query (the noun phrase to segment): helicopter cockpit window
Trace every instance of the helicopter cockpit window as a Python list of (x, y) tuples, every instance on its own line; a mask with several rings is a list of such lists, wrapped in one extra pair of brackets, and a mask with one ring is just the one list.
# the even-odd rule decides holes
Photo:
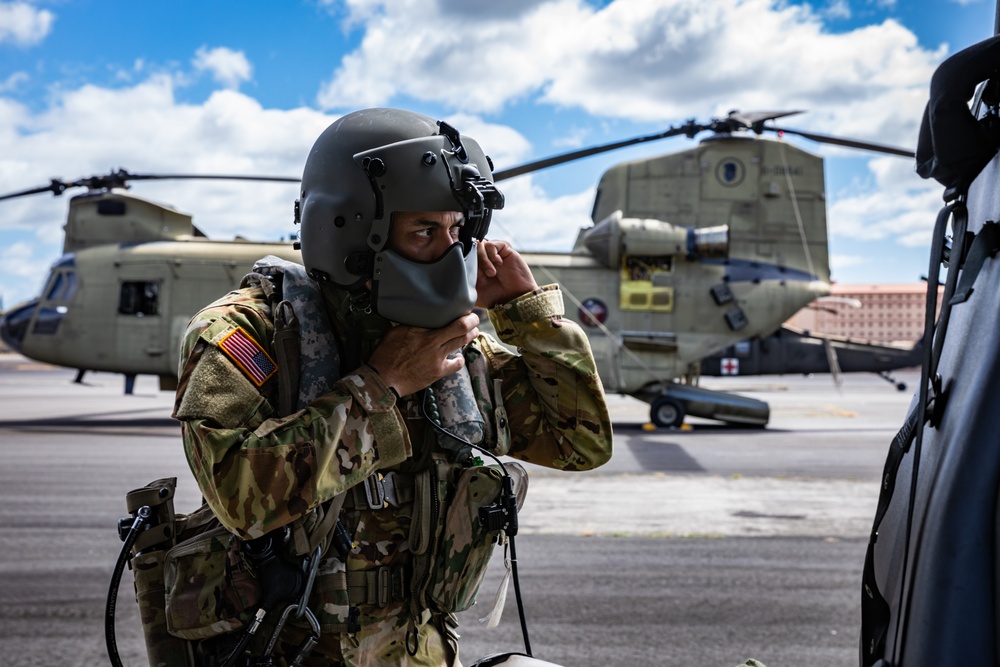
[(48, 289), (45, 294), (45, 300), (48, 302), (67, 304), (71, 302), (76, 289), (76, 273), (73, 271), (60, 271), (55, 273), (52, 278)]
[(622, 270), (620, 286), (620, 306), (623, 310), (665, 312), (673, 312), (673, 288), (670, 283), (673, 270), (672, 256), (624, 256), (622, 263)]
[(140, 317), (158, 315), (159, 282), (125, 281), (121, 286), (118, 313), (124, 315), (130, 315)]

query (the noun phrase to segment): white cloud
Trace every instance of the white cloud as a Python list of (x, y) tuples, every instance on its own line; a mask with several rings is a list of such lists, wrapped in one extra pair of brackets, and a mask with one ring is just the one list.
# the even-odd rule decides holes
[(20, 46), (31, 46), (39, 43), (47, 37), (51, 30), (55, 17), (53, 13), (47, 10), (41, 10), (25, 2), (0, 2), (0, 44), (11, 43)]
[(197, 71), (208, 71), (215, 81), (230, 89), (237, 89), (241, 82), (249, 81), (252, 76), (252, 66), (242, 51), (236, 51), (223, 47), (209, 49), (202, 47), (197, 50), (192, 63)]
[(38, 273), (38, 268), (34, 261), (32, 244), (24, 241), (19, 241), (4, 247), (0, 254), (0, 260), (5, 268), (4, 271), (7, 276), (13, 275), (22, 278), (34, 278)]
[(852, 14), (849, 4), (844, 0), (831, 0), (821, 11), (822, 15), (827, 18), (834, 19), (847, 19), (851, 18)]
[(869, 258), (858, 255), (847, 255), (834, 253), (830, 255), (830, 259), (831, 272), (835, 274), (838, 270), (842, 270), (849, 267), (859, 266), (870, 262)]
[(545, 193), (532, 183), (531, 178), (519, 178), (499, 184), (507, 200), (505, 208), (495, 213), (489, 236), (496, 239), (510, 240), (520, 251), (569, 251), (580, 228), (591, 226), (590, 212), (593, 204), (595, 189), (591, 187), (575, 194), (549, 199)]
[(681, 0), (617, 1), (597, 10), (582, 0), (555, 0), (494, 6), (492, 12), (476, 18), (475, 39), (469, 39), (467, 8), (460, 2), (425, 3), (412, 0), (355, 0), (349, 4), (354, 22), (364, 24), (361, 45), (344, 59), (317, 96), (321, 107), (333, 109), (385, 104), (402, 95), (472, 112), (493, 113), (510, 103), (534, 94), (553, 106), (579, 108), (597, 116), (645, 121), (688, 118), (697, 113), (721, 113), (735, 106), (745, 109), (803, 108), (811, 111), (810, 126), (815, 130), (912, 145), (930, 76), (946, 49), (923, 49), (912, 32), (892, 20), (838, 34), (827, 32), (819, 14), (804, 5), (793, 5), (773, 0)]
[(868, 166), (875, 179), (874, 183), (856, 192), (838, 193), (830, 198), (831, 202), (828, 208), (828, 224), (831, 234), (847, 239), (867, 241), (888, 239), (906, 247), (929, 247), (936, 213), (942, 204), (942, 188), (937, 182), (922, 180), (913, 171), (912, 163), (896, 158), (873, 159)]
[(14, 91), (22, 84), (28, 81), (30, 77), (26, 72), (15, 72), (2, 81), (0, 81), (0, 94), (8, 93)]

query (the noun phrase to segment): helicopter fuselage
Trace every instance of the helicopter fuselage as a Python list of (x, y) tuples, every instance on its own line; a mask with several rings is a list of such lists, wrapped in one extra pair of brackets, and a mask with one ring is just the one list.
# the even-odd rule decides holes
[(2, 323), (5, 341), (25, 356), (48, 363), (85, 370), (160, 375), (164, 387), (172, 386), (177, 370), (179, 343), (189, 320), (198, 310), (236, 287), (258, 258), (271, 254), (295, 261), (300, 257), (290, 243), (261, 243), (190, 240), (95, 246), (64, 255), (53, 267), (41, 296), (8, 312)]

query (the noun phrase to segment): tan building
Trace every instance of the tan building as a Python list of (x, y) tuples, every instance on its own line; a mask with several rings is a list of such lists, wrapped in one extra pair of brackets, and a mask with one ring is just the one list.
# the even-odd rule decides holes
[[(926, 282), (908, 284), (833, 284), (830, 296), (817, 300), (792, 317), (786, 324), (794, 328), (807, 330), (813, 333), (844, 336), (857, 340), (885, 344), (911, 344), (923, 334), (926, 291)], [(938, 311), (941, 304), (938, 298)]]

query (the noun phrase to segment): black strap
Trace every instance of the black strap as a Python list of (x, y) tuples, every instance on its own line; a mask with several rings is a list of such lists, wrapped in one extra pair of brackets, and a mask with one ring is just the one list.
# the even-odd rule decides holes
[(884, 653), (886, 638), (890, 617), (890, 606), (879, 590), (874, 570), (874, 550), (878, 535), (878, 529), (888, 509), (895, 487), (898, 470), (904, 455), (910, 448), (916, 437), (920, 410), (914, 409), (909, 414), (904, 424), (891, 443), (882, 475), (880, 493), (872, 530), (866, 552), (862, 575), (862, 596), (861, 605), (862, 619), (861, 646), (862, 664), (866, 666), (872, 665), (876, 659)]
[(278, 367), (277, 381), (278, 385), (278, 415), (284, 417), (293, 413), (297, 405), (299, 390), (299, 373), (301, 358), (299, 323), (289, 301), (280, 301), (274, 308), (274, 329), (273, 346)]
[(1000, 225), (992, 221), (987, 221), (972, 242), (954, 297), (948, 302), (952, 306), (967, 301), (973, 291), (973, 286), (984, 263), (986, 258), (994, 256), (1000, 247)]

